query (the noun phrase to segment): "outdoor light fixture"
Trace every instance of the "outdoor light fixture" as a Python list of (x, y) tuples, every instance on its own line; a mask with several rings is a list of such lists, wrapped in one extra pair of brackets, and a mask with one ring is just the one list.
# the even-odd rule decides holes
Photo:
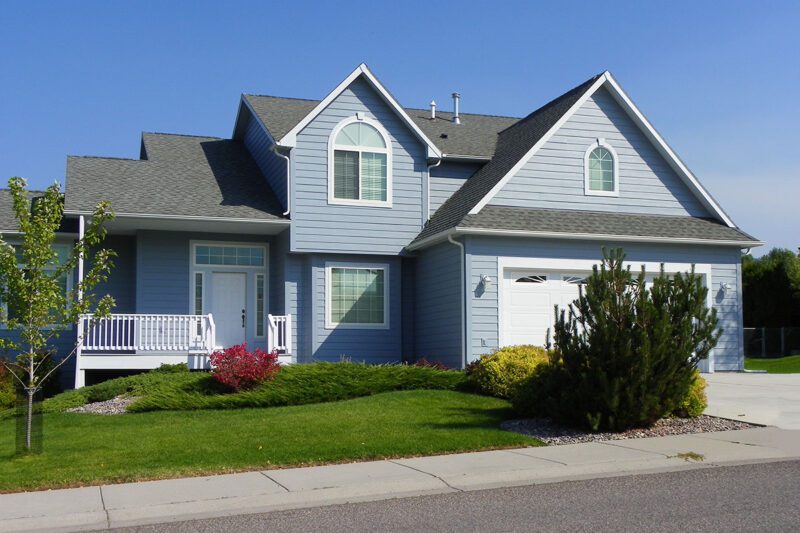
[(484, 287), (488, 287), (492, 282), (492, 278), (486, 274), (482, 274), (480, 277), (480, 282)]
[(730, 289), (731, 289), (731, 285), (727, 282), (721, 282), (720, 285), (720, 290), (721, 290), (723, 294), (727, 294)]

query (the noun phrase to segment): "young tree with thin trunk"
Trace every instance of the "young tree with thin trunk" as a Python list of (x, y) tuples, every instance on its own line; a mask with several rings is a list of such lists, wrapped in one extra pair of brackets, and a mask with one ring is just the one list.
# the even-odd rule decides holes
[[(114, 218), (109, 202), (99, 202), (90, 218), (83, 236), (77, 239), (68, 253), (60, 257), (54, 245), (63, 216), (63, 201), (59, 183), (55, 183), (31, 204), (25, 180), (18, 177), (9, 179), (9, 188), (12, 198), (14, 214), (19, 224), (19, 235), (14, 236), (15, 241), (12, 245), (0, 235), (0, 300), (5, 304), (0, 317), (8, 329), (16, 332), (15, 338), (0, 338), (0, 348), (19, 353), (15, 362), (2, 362), (19, 384), (27, 399), (25, 448), (30, 451), (34, 398), (49, 378), (75, 354), (83, 339), (77, 338), (72, 350), (61, 359), (49, 364), (48, 355), (53, 340), (76, 324), (82, 314), (92, 313), (96, 319), (108, 316), (115, 302), (109, 294), (99, 299), (91, 292), (101, 282), (106, 281), (113, 266), (112, 259), (116, 253), (107, 249), (96, 249), (105, 238), (104, 223)], [(90, 267), (70, 291), (66, 282), (82, 258), (86, 259), (91, 254)]]

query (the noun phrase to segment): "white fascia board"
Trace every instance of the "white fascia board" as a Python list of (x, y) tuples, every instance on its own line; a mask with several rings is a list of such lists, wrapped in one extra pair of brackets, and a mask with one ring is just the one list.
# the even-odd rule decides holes
[(623, 90), (610, 73), (606, 71), (605, 76), (608, 83), (609, 92), (644, 133), (670, 165), (704, 205), (713, 212), (730, 227), (737, 227), (716, 201), (671, 148)]
[(503, 177), (472, 209), (468, 214), (477, 214), (511, 179), (539, 150), (585, 102), (598, 88), (604, 84), (607, 79), (608, 71), (597, 79), (559, 120), (554, 125)]
[[(291, 224), (290, 219), (254, 219), (240, 218), (218, 217), (178, 215), (158, 214), (128, 213), (115, 213), (115, 218), (150, 219), (173, 220), (210, 221), (236, 222), (241, 223), (287, 225)], [(89, 211), (64, 211), (64, 215), (86, 215), (91, 216), (93, 213)]]
[(406, 248), (410, 251), (418, 250), (447, 239), (448, 235), (479, 235), (501, 237), (521, 237), (551, 239), (576, 240), (605, 241), (671, 244), (684, 244), (722, 246), (735, 246), (743, 249), (761, 246), (766, 243), (759, 241), (715, 240), (707, 239), (635, 236), (626, 235), (571, 233), (545, 232), (514, 230), (489, 229), (473, 228), (454, 228), (430, 236)]
[(363, 62), (332, 91), (307, 115), (285, 135), (277, 141), (280, 146), (291, 147), (296, 146), (297, 135), (323, 110), (360, 76), (364, 76), (367, 80), (378, 92), (385, 101), (407, 125), (414, 133), (427, 147), (427, 157), (433, 159), (440, 159), (442, 156), (441, 152), (435, 145), (418, 127), (399, 104), (371, 72)]

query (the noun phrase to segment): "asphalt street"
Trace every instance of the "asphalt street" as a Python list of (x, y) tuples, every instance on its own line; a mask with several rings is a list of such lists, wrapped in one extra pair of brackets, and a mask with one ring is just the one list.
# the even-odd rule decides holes
[(401, 531), (744, 531), (800, 531), (800, 461), (790, 461), (570, 482), (399, 499), (162, 524), (119, 530), (145, 532), (254, 531), (299, 532), (341, 531), (354, 532)]

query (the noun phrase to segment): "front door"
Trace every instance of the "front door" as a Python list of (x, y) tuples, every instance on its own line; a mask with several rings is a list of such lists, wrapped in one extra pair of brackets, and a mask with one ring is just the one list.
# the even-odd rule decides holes
[(246, 339), (246, 274), (237, 272), (212, 272), (212, 300), (211, 311), (216, 327), (216, 344), (226, 348), (235, 345), (244, 343)]

